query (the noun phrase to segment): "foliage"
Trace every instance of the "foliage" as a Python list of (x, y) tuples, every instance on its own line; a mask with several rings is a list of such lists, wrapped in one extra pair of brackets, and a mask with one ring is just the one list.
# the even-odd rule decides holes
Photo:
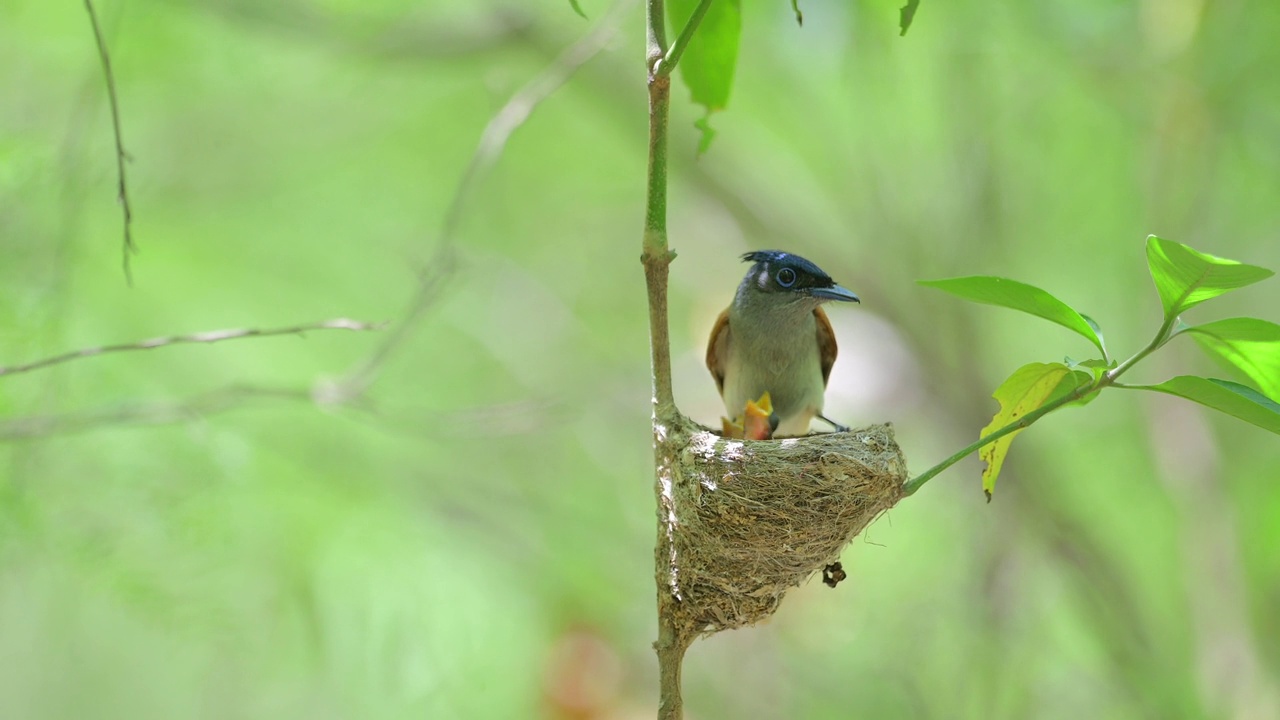
[[(1162, 392), (1189, 399), (1280, 435), (1280, 405), (1264, 394), (1280, 386), (1280, 326), (1254, 318), (1236, 318), (1190, 327), (1181, 320), (1181, 313), (1205, 301), (1273, 276), (1270, 270), (1204, 254), (1186, 246), (1151, 236), (1147, 242), (1148, 267), (1164, 308), (1163, 320), (1152, 342), (1128, 359), (1120, 363), (1109, 359), (1098, 324), (1040, 288), (997, 277), (972, 277), (920, 282), (969, 300), (1015, 309), (1066, 327), (1090, 340), (1103, 356), (1080, 363), (1032, 363), (1016, 370), (994, 393), (1002, 408), (980, 434), (980, 454), (986, 465), (981, 480), (989, 500), (1006, 454), (1016, 434), (1047, 413), (1073, 402), (1087, 401), (1109, 386)], [(1155, 385), (1120, 385), (1116, 380), (1133, 366), (1182, 332), (1192, 332), (1207, 351), (1235, 366), (1257, 386), (1257, 390), (1230, 381), (1183, 375)], [(968, 449), (912, 481), (912, 491), (967, 453)], [(1072, 367), (1092, 367), (1093, 374)]]

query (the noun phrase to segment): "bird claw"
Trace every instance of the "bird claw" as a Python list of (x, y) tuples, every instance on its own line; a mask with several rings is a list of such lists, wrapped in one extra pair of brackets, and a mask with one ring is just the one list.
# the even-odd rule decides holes
[(851, 428), (838, 423), (820, 414), (815, 417), (832, 426), (835, 432), (849, 432)]

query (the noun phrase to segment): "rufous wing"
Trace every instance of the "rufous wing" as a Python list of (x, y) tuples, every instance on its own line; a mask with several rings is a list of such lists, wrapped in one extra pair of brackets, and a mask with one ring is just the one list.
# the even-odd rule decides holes
[(730, 340), (729, 313), (727, 308), (719, 316), (711, 332), (706, 353), (706, 364), (716, 383), (719, 393), (723, 395), (725, 376), (725, 363), (728, 357), (728, 344)]
[(833, 328), (824, 310), (820, 307), (814, 310), (817, 329), (817, 337), (824, 388), (827, 383), (838, 352), (837, 344)]

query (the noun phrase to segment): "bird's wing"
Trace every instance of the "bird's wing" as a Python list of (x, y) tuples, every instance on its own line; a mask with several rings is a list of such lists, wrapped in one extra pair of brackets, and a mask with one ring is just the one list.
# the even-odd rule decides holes
[(827, 383), (838, 352), (837, 344), (833, 328), (824, 310), (820, 307), (814, 310), (817, 329), (817, 337), (824, 388)]
[(729, 312), (727, 308), (719, 316), (711, 332), (706, 353), (706, 364), (716, 382), (719, 392), (723, 395), (725, 376), (725, 366), (728, 356), (728, 344), (730, 339)]

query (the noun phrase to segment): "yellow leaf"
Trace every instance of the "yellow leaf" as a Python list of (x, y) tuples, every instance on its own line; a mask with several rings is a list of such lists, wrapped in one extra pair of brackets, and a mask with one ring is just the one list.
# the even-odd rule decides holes
[[(1018, 369), (992, 394), (1001, 406), (991, 422), (980, 432), (980, 437), (984, 437), (1041, 407), (1054, 393), (1063, 379), (1072, 370), (1062, 363), (1031, 363)], [(982, 475), (983, 489), (989, 501), (1002, 465), (1013, 439), (1023, 429), (1018, 429), (981, 448), (979, 457), (987, 463)]]

